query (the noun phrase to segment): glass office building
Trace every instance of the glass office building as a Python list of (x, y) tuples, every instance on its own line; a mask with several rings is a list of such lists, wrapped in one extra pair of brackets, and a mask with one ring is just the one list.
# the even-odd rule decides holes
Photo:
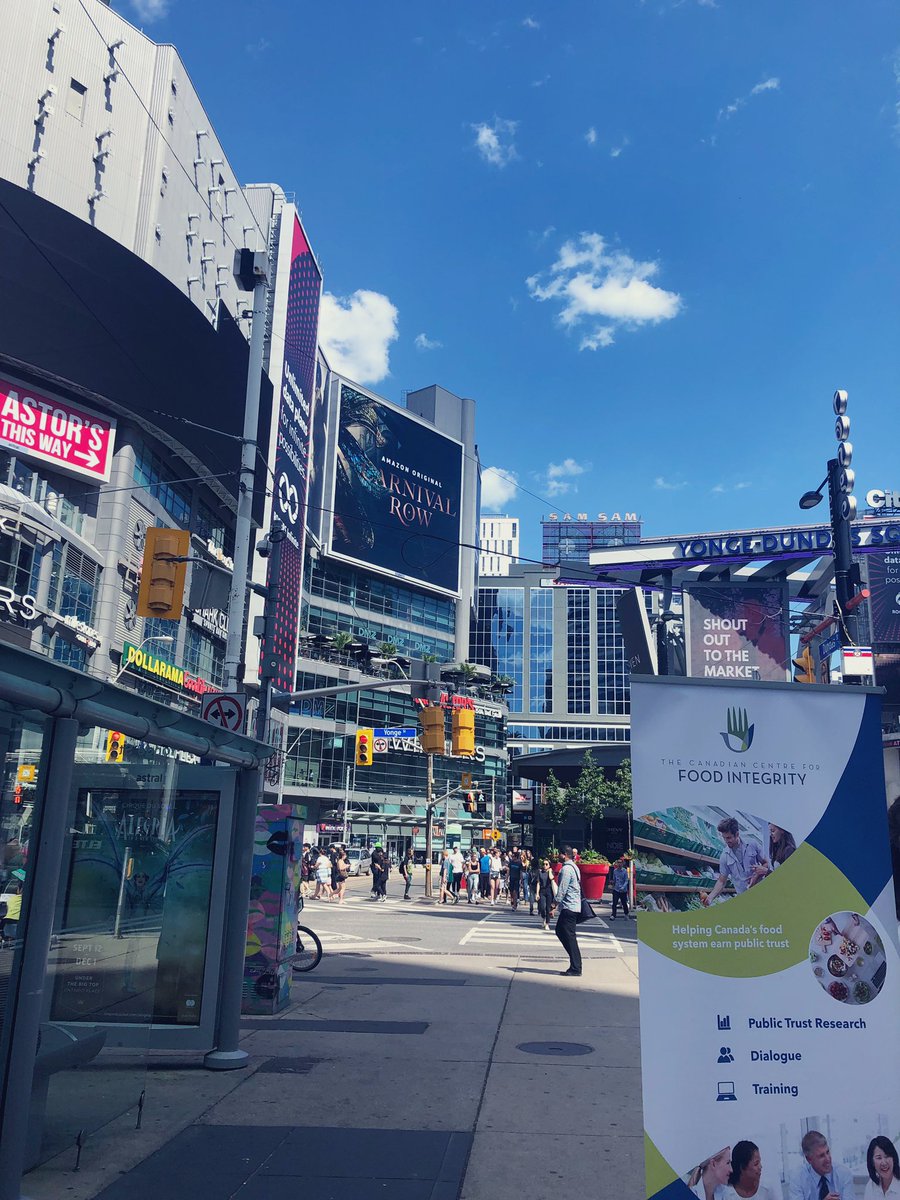
[(557, 566), (562, 562), (579, 562), (588, 563), (590, 553), (595, 550), (616, 546), (636, 544), (641, 540), (641, 522), (637, 514), (632, 512), (615, 512), (609, 515), (602, 513), (595, 519), (590, 519), (587, 513), (579, 513), (575, 517), (567, 513), (562, 515), (553, 513), (542, 520), (542, 561), (545, 566)]

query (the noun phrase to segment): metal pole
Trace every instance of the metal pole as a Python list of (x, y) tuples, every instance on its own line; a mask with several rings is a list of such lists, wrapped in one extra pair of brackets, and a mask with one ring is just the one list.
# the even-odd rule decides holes
[[(839, 633), (842, 647), (858, 644), (858, 612), (854, 609), (847, 610), (847, 604), (854, 597), (851, 522), (843, 517), (840, 510), (842, 492), (840, 488), (839, 477), (841, 468), (837, 459), (830, 459), (827, 464), (828, 472), (827, 479), (833, 543), (836, 598), (841, 618)], [(851, 676), (843, 682), (859, 683), (859, 678)]]
[(348, 839), (348, 821), (350, 797), (350, 785), (351, 767), (348, 765), (346, 769), (344, 797), (343, 829), (342, 838), (342, 842), (346, 847)]
[(23, 900), (23, 938), (17, 977), (12, 977), (0, 1051), (0, 1069), (6, 1072), (0, 1079), (0, 1200), (18, 1200), (29, 1139), (29, 1106), (39, 1029), (45, 1014), (47, 969), (66, 834), (79, 722), (67, 717), (47, 722), (46, 735), (49, 741), (49, 753), (40, 773), (41, 803), (35, 807), (36, 825), (32, 837), (32, 851)]
[(254, 287), (251, 336), (247, 377), (239, 485), (235, 530), (234, 568), (228, 610), (228, 626), (224, 669), (226, 690), (234, 690), (242, 676), (243, 654), (243, 637), (252, 531), (252, 516), (255, 482), (260, 391), (265, 338), (265, 324), (268, 283), (263, 277)]
[(425, 896), (429, 899), (433, 898), (432, 883), (432, 857), (433, 835), (433, 786), (434, 782), (433, 767), (433, 754), (427, 753), (426, 805), (426, 837), (425, 860)]
[(132, 846), (127, 846), (124, 852), (114, 927), (114, 936), (117, 940), (122, 937), (121, 930), (126, 884), (132, 857)]
[(494, 840), (493, 833), (496, 827), (495, 794), (495, 778), (492, 777), (491, 784), (491, 841), (493, 844)]
[(224, 926), (218, 1014), (216, 1026), (216, 1048), (205, 1056), (203, 1065), (212, 1070), (231, 1070), (245, 1067), (249, 1054), (239, 1048), (241, 1007), (243, 988), (246, 939), (257, 805), (261, 796), (263, 779), (260, 770), (246, 770), (239, 772), (236, 791), (229, 870), (229, 886)]
[(260, 656), (260, 673), (259, 678), (260, 692), (256, 723), (256, 736), (259, 741), (266, 742), (268, 737), (269, 712), (271, 705), (271, 690), (272, 680), (277, 678), (281, 662), (275, 647), (277, 608), (281, 578), (282, 547), (286, 537), (286, 531), (281, 522), (275, 517), (267, 539), (270, 546), (268, 575), (263, 623), (262, 652)]

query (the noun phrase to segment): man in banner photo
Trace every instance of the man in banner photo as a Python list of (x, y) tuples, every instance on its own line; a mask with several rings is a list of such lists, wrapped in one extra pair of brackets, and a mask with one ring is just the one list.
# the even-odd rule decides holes
[(881, 694), (872, 688), (634, 676), (631, 680), (635, 883), (637, 896), (646, 1188), (648, 1200), (719, 1200), (786, 1200), (879, 1200), (867, 1189), (874, 1149), (894, 1140), (900, 1127), (900, 952), (892, 883), (881, 731)]

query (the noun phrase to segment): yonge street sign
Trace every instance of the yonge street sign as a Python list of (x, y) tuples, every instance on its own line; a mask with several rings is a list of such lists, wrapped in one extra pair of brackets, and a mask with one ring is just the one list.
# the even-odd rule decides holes
[(22, 453), (27, 457), (40, 459), (58, 469), (88, 477), (97, 483), (108, 481), (115, 443), (116, 421), (70, 402), (51, 398), (0, 378), (0, 443)]

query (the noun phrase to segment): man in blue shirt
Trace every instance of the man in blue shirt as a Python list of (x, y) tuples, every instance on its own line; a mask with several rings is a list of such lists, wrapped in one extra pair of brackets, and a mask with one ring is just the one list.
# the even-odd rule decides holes
[(789, 1200), (854, 1200), (855, 1195), (852, 1174), (839, 1164), (833, 1164), (830, 1149), (826, 1138), (819, 1131), (809, 1130), (801, 1140), (801, 1149), (806, 1159), (791, 1181), (789, 1189)]
[(726, 847), (720, 858), (719, 872), (717, 882), (704, 900), (701, 896), (701, 902), (706, 906), (717, 898), (729, 881), (737, 894), (745, 892), (768, 874), (771, 868), (758, 843), (750, 838), (745, 841), (741, 838), (739, 825), (735, 818), (725, 818), (717, 826)]
[(490, 880), (491, 856), (485, 846), (479, 860), (479, 874), (480, 894), (481, 898), (486, 900), (490, 898)]
[(565, 860), (557, 880), (557, 893), (555, 902), (558, 908), (558, 914), (555, 932), (569, 957), (570, 967), (560, 974), (568, 976), (580, 976), (582, 972), (582, 960), (577, 941), (577, 923), (581, 910), (581, 894), (580, 873), (574, 862), (574, 849), (567, 845), (563, 849)]

